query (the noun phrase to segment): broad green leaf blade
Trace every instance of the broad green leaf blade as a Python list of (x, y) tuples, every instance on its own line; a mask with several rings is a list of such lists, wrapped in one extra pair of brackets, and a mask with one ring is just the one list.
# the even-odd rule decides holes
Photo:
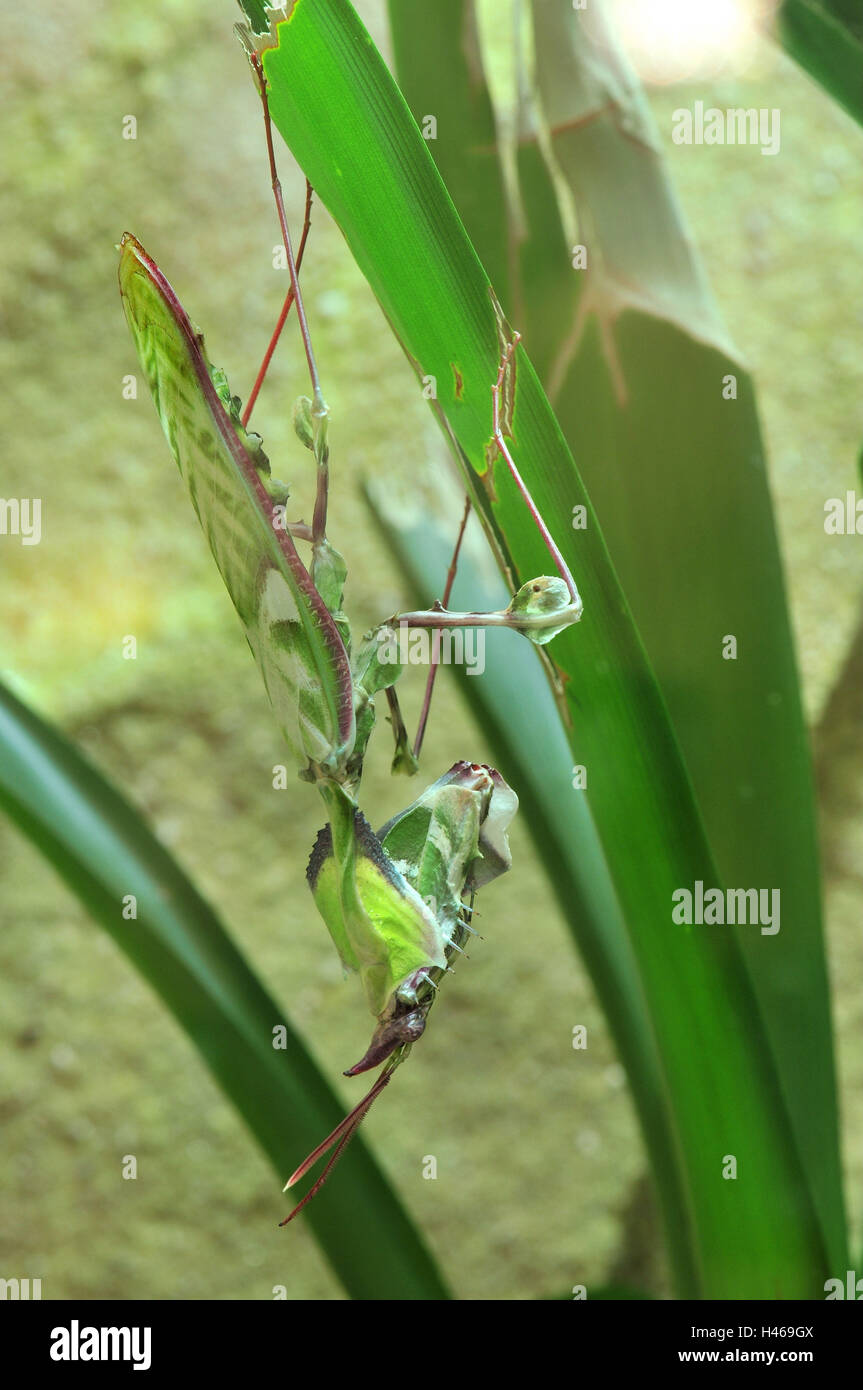
[[(659, 1051), (693, 1232), (694, 1297), (811, 1297), (824, 1284), (825, 1252), (746, 970), (733, 934), (676, 927), (671, 918), (674, 893), (700, 881), (718, 887), (715, 869), (667, 713), (578, 473), (526, 354), (519, 349), (513, 434), (515, 459), (581, 587), (586, 615), (578, 627), (555, 639), (553, 651), (564, 681), (573, 761), (588, 766), (593, 814), (630, 936)], [(546, 570), (547, 554), (516, 487), (500, 465), (482, 486), (491, 427), (490, 389), (499, 368), (498, 322), (485, 274), (444, 189), (428, 150), (385, 66), (347, 0), (298, 0), (264, 57), (274, 121), (346, 238), (417, 372), (437, 378), (437, 416), (454, 447), (494, 545), (517, 583)], [(746, 1181), (723, 1181), (722, 1155), (735, 1154)], [(572, 507), (585, 506), (588, 529), (572, 533)]]
[[(309, 1055), (210, 908), (130, 805), (68, 742), (0, 686), (0, 806), (46, 857), (66, 884), (136, 966), (183, 1027), (283, 1181), (298, 1155), (310, 1149), (341, 1119), (343, 1109)], [(424, 1244), (362, 1141), (355, 1140), (339, 1171), (339, 1177), (310, 1207), (307, 1219), (344, 1288), (355, 1299), (438, 1299), (448, 1296)], [(122, 899), (129, 893), (137, 898), (138, 918), (132, 924), (122, 918)], [(274, 1184), (273, 1241), (291, 1239), (276, 1227), (282, 1211)], [(285, 1050), (273, 1048), (273, 1028), (286, 1028)], [(280, 921), (273, 928), (286, 934), (288, 922)]]
[(435, 135), (427, 143), (467, 230), (473, 241), (484, 231), (485, 266), (503, 304), (509, 305), (509, 241), (503, 175), (497, 149), (494, 113), (485, 81), (473, 0), (436, 0), (433, 5), (416, 4), (416, 0), (389, 0), (388, 6), (394, 53), (402, 90), (420, 127), (430, 114), (436, 122)]
[[(566, 255), (553, 187), (536, 142), (533, 118), (521, 69), (519, 87), (522, 99), (511, 142), (515, 147), (508, 165), (517, 169), (521, 197), (503, 173), (505, 162), (500, 140), (486, 83), (474, 0), (446, 0), (445, 6), (419, 7), (410, 0), (389, 0), (390, 25), (399, 84), (419, 124), (422, 111), (438, 112), (438, 139), (428, 142), (429, 151), (508, 317), (519, 326), (527, 352), (543, 381), (551, 365), (546, 352), (556, 349), (573, 320), (578, 276), (560, 279), (558, 257)], [(554, 227), (554, 242), (546, 235), (549, 226)], [(523, 54), (516, 57), (523, 70)]]
[[(664, 1213), (672, 1263), (682, 1288), (697, 1284), (685, 1182), (681, 1170), (659, 1056), (629, 939), (585, 793), (574, 788), (571, 753), (546, 676), (536, 653), (514, 633), (489, 631), (485, 637), (485, 670), (480, 678), (458, 669), (459, 686), (491, 746), (496, 765), (519, 794), (521, 820), (532, 837), (573, 940), (591, 976), (628, 1075)], [(396, 557), (419, 603), (428, 603), (447, 573), (453, 540), (424, 515), (411, 517), (389, 500), (385, 487), (368, 487), (367, 500), (388, 547)], [(504, 607), (508, 599), (502, 582), (489, 583), (487, 568), (476, 562), (470, 530), (461, 551), (452, 605), (490, 611)], [(525, 737), (523, 719), (516, 714), (530, 709), (529, 737)]]
[[(610, 551), (664, 695), (693, 783), (722, 880), (728, 886), (779, 891), (782, 926), (774, 937), (745, 926), (738, 933), (777, 1063), (786, 1102), (835, 1263), (843, 1260), (846, 1241), (828, 981), (820, 914), (819, 877), (810, 758), (758, 419), (750, 379), (715, 327), (716, 312), (661, 158), (659, 137), (635, 77), (597, 11), (590, 19), (545, 0), (534, 0), (537, 73), (556, 158), (571, 188), (590, 245), (579, 331), (571, 324), (569, 361), (558, 369), (552, 402), (581, 467)], [(561, 292), (572, 272), (561, 269)]]
[(195, 331), (169, 283), (135, 238), (126, 233), (122, 243), (119, 276), (123, 307), (166, 435), (214, 557), (246, 633), (279, 725), (302, 771), (310, 760), (328, 769), (339, 770), (352, 748), (354, 736), (353, 698), (348, 657), (333, 618), (318, 593), (257, 470), (242, 426), (229, 415), (214, 383), (201, 336)]
[(518, 216), (520, 228), (514, 290), (518, 325), (524, 325), (524, 343), (543, 385), (551, 378), (560, 350), (576, 320), (582, 280), (572, 268), (554, 188), (540, 150), (535, 132), (531, 134), (528, 113), (523, 111), (523, 124), (516, 155), (516, 170), (522, 213), (513, 208), (511, 218)]
[(859, 4), (824, 3), (813, 0), (784, 0), (778, 15), (778, 36), (787, 53), (847, 111), (859, 124), (863, 124), (863, 16)]
[[(540, 116), (534, 95), (535, 83), (531, 69), (529, 15), (525, 0), (513, 0), (515, 94), (514, 124), (516, 135), (514, 178), (508, 186), (510, 227), (518, 249), (513, 278), (517, 323), (524, 326), (525, 347), (543, 384), (547, 383), (560, 347), (575, 320), (584, 277), (570, 272), (570, 258), (582, 253), (573, 226), (568, 240), (565, 228), (573, 210), (559, 207), (558, 191), (540, 144)], [(475, 242), (481, 259), (485, 259), (481, 242)]]

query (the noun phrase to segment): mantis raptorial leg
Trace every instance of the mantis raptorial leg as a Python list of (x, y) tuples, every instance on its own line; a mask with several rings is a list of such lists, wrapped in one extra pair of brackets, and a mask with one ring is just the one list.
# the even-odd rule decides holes
[[(383, 690), (390, 705), (399, 759), (416, 766), (393, 689), (402, 667), (383, 661), (377, 639), (398, 621), (414, 627), (509, 626), (540, 646), (582, 615), (577, 589), (514, 462), (505, 438), (515, 392), (516, 333), (503, 343), (492, 393), (492, 436), (542, 536), (558, 574), (528, 581), (501, 612), (452, 612), (447, 608), (469, 507), (467, 503), (441, 601), (426, 610), (399, 615), (355, 643), (342, 606), (346, 564), (327, 538), (329, 480), (328, 410), (323, 395), (276, 167), (265, 75), (253, 42), (247, 46), (262, 103), (271, 181), (292, 284), (245, 410), (206, 355), (204, 343), (160, 269), (134, 237), (126, 233), (121, 244), (120, 287), (127, 319), (168, 441), (265, 683), (274, 712), (303, 780), (318, 787), (328, 819), (318, 836), (306, 871), (310, 889), (347, 972), (358, 973), (375, 1025), (368, 1049), (345, 1075), (382, 1068), (367, 1095), (292, 1174), (290, 1186), (334, 1148), (325, 1170), (293, 1214), (318, 1192), (361, 1121), (423, 1032), (440, 983), (471, 930), (474, 895), (511, 866), (508, 832), (518, 800), (497, 770), (474, 762), (458, 762), (375, 834), (358, 803), (363, 764), (376, 721), (375, 696)], [(285, 521), (287, 490), (273, 477), (260, 437), (245, 428), (290, 305), (294, 304), (311, 383), (311, 397), (300, 397), (293, 416), (297, 437), (316, 459), (313, 521)], [(434, 686), (434, 664), (428, 679), (414, 751), (420, 753)], [(311, 191), (307, 188), (303, 251), (308, 230)], [(306, 564), (296, 546), (310, 547), (311, 560)]]

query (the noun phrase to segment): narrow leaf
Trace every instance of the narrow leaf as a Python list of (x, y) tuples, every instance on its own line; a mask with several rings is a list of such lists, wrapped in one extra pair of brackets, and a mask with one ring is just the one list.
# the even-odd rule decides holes
[[(588, 766), (593, 813), (627, 926), (657, 1042), (689, 1203), (697, 1281), (690, 1294), (720, 1297), (808, 1297), (823, 1284), (824, 1250), (747, 972), (734, 936), (672, 922), (673, 894), (700, 881), (715, 886), (717, 875), (667, 713), (578, 473), (526, 354), (518, 351), (513, 453), (520, 471), (578, 578), (586, 614), (579, 626), (555, 639), (554, 652), (564, 686), (573, 761)], [(346, 0), (298, 0), (264, 57), (274, 121), (343, 232), (418, 373), (436, 376), (438, 417), (457, 454), (493, 544), (517, 583), (543, 572), (548, 555), (517, 489), (502, 466), (487, 472), (486, 447), (491, 435), (490, 389), (499, 366), (497, 319), (488, 281), (440, 180), (425, 143), (379, 55)], [(747, 1173), (746, 1183), (722, 1180), (722, 1155), (731, 1153)], [(584, 506), (588, 527), (576, 535), (570, 528), (573, 506)]]
[(588, 245), (589, 260), (565, 369), (550, 386), (553, 403), (583, 473), (682, 747), (722, 880), (730, 888), (763, 890), (779, 915), (769, 935), (750, 925), (736, 929), (779, 1070), (783, 1092), (834, 1261), (844, 1259), (845, 1236), (828, 982), (820, 916), (819, 875), (809, 752), (760, 430), (751, 380), (716, 324), (719, 319), (665, 169), (659, 135), (634, 74), (600, 11), (585, 16), (545, 0), (534, 0), (538, 82), (558, 163), (569, 183)]
[[(311, 1146), (341, 1119), (342, 1107), (274, 1000), (268, 995), (211, 909), (130, 805), (68, 742), (0, 686), (0, 807), (38, 848), (93, 917), (103, 926), (172, 1012), (274, 1166), (281, 1186), (293, 1155)], [(426, 1248), (365, 1146), (357, 1139), (344, 1162), (339, 1178), (309, 1211), (308, 1220), (334, 1271), (355, 1299), (438, 1299), (448, 1296)], [(124, 920), (121, 902), (128, 893), (137, 897), (137, 921)], [(276, 1229), (281, 1211), (274, 1184), (273, 1241), (290, 1239)], [(273, 1047), (273, 1028), (285, 1028), (285, 1050)]]
[(814, 0), (784, 0), (778, 15), (778, 36), (788, 54), (843, 107), (858, 124), (863, 124), (863, 20), (859, 4), (821, 4)]

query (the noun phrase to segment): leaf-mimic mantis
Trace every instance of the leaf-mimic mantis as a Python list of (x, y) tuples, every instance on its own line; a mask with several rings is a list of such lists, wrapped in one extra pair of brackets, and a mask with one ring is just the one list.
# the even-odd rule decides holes
[[(423, 1031), (439, 985), (470, 932), (474, 893), (511, 866), (507, 833), (518, 799), (495, 769), (460, 761), (376, 834), (360, 809), (358, 798), (364, 760), (376, 719), (375, 696), (386, 693), (396, 741), (394, 769), (415, 772), (433, 684), (431, 669), (417, 742), (410, 748), (394, 689), (401, 668), (381, 653), (398, 622), (415, 627), (508, 626), (540, 646), (581, 616), (581, 603), (571, 576), (530, 497), (508, 450), (504, 401), (514, 399), (516, 333), (502, 347), (499, 372), (491, 388), (492, 434), (548, 546), (558, 572), (523, 584), (505, 610), (493, 613), (454, 613), (446, 608), (450, 590), (432, 609), (397, 615), (356, 642), (342, 607), (347, 566), (326, 535), (329, 476), (328, 412), (320, 383), (275, 163), (266, 87), (257, 47), (247, 33), (244, 38), (262, 101), (270, 172), (292, 286), (249, 404), (243, 412), (161, 270), (131, 234), (122, 237), (119, 276), (124, 310), (170, 447), (263, 678), (278, 723), (304, 781), (315, 783), (326, 805), (327, 823), (319, 833), (308, 864), (307, 881), (347, 972), (358, 974), (375, 1024), (368, 1050), (346, 1075), (382, 1068), (369, 1093), (287, 1180), (291, 1187), (330, 1149), (335, 1150), (323, 1174), (282, 1224), (286, 1224), (318, 1190), (367, 1111)], [(296, 435), (313, 456), (316, 482), (312, 522), (290, 522), (288, 490), (274, 478), (260, 438), (246, 429), (253, 400), (292, 301), (296, 309), (309, 370), (312, 395), (298, 399), (294, 414)]]

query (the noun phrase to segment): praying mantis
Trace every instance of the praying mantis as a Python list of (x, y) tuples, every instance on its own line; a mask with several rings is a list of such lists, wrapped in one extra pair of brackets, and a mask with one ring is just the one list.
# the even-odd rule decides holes
[[(546, 543), (558, 574), (531, 579), (498, 613), (454, 612), (446, 608), (470, 506), (467, 502), (443, 599), (426, 610), (395, 615), (355, 642), (343, 605), (347, 565), (326, 534), (329, 487), (329, 419), (298, 278), (309, 225), (310, 187), (302, 242), (295, 258), (276, 167), (265, 79), (256, 43), (241, 33), (262, 103), (270, 175), (290, 276), (290, 290), (246, 409), (207, 357), (204, 341), (157, 264), (129, 232), (122, 237), (118, 278), (126, 318), (168, 442), (259, 669), (278, 725), (292, 753), (300, 779), (316, 785), (328, 816), (311, 852), (307, 873), (308, 886), (347, 973), (358, 974), (375, 1026), (367, 1051), (345, 1074), (351, 1077), (381, 1067), (371, 1090), (288, 1178), (287, 1191), (332, 1149), (323, 1173), (282, 1223), (286, 1226), (318, 1191), (369, 1109), (422, 1034), (441, 981), (470, 934), (475, 893), (511, 867), (508, 831), (519, 801), (497, 770), (475, 762), (459, 761), (376, 834), (358, 804), (363, 765), (376, 720), (376, 695), (385, 694), (395, 739), (393, 771), (416, 772), (437, 667), (430, 668), (418, 736), (411, 747), (394, 688), (402, 668), (391, 656), (395, 628), (509, 627), (540, 647), (581, 617), (582, 605), (574, 581), (515, 466), (505, 438), (507, 412), (501, 401), (514, 399), (517, 333), (502, 345), (498, 375), (491, 387), (492, 434)], [(313, 457), (315, 492), (311, 524), (288, 520), (289, 490), (274, 477), (261, 438), (246, 427), (282, 325), (294, 305), (309, 373), (311, 395), (299, 397), (294, 409), (294, 432)]]

